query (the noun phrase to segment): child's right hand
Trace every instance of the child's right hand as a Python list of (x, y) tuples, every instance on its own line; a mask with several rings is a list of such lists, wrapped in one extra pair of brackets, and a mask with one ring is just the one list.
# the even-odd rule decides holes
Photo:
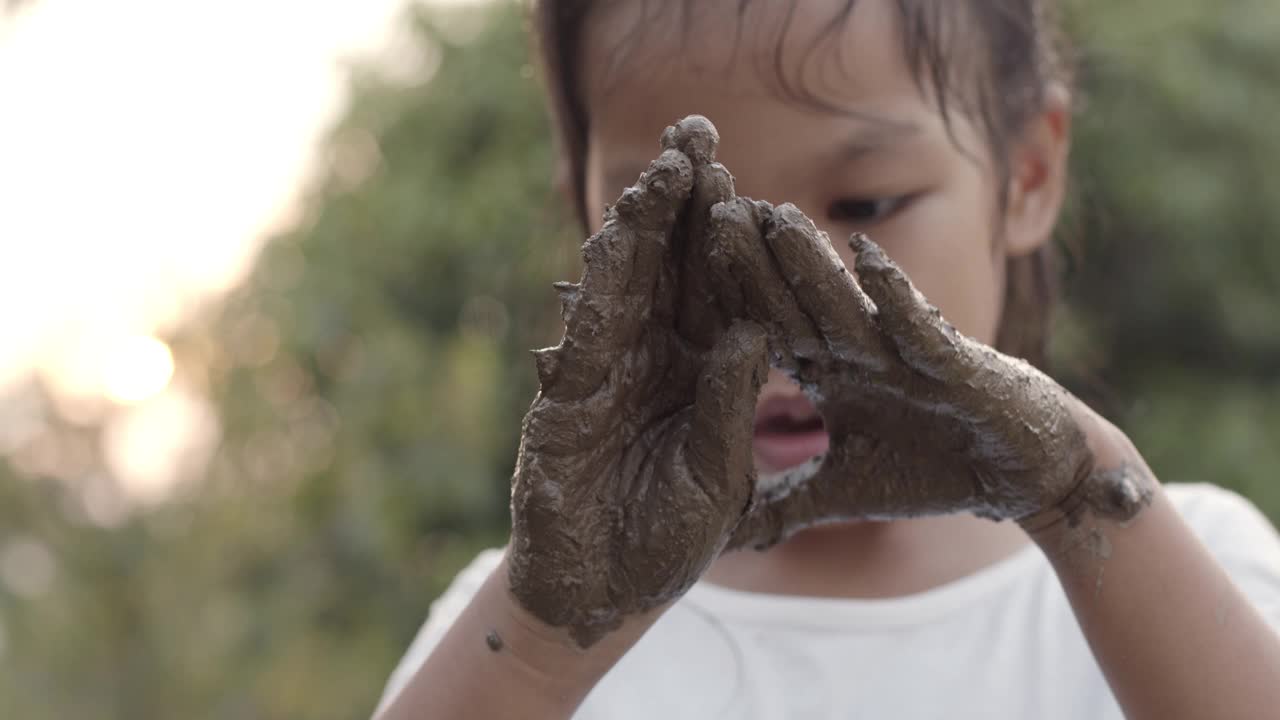
[(560, 285), (566, 329), (561, 345), (536, 353), (541, 390), (525, 418), (512, 493), (513, 529), (508, 559), (510, 591), (525, 609), (550, 626), (567, 628), (578, 645), (589, 646), (630, 617), (665, 605), (683, 595), (721, 551), (751, 503), (754, 487), (751, 445), (755, 398), (767, 371), (765, 332), (758, 324), (719, 317), (704, 287), (705, 223), (711, 205), (731, 195), (731, 181), (722, 167), (713, 163), (715, 131), (704, 119), (687, 119), (664, 135), (665, 151), (607, 213), (604, 228), (584, 244), (584, 274), (580, 285)]

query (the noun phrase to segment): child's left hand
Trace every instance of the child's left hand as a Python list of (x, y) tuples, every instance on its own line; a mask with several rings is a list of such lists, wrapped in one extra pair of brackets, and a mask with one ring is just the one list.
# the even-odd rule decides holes
[(1127, 520), (1149, 501), (1151, 480), (1128, 466), (1100, 467), (1080, 418), (1090, 410), (1037, 368), (956, 332), (872, 240), (858, 234), (849, 242), (857, 254), (856, 279), (844, 266), (828, 240), (798, 209), (735, 198), (712, 208), (713, 258), (721, 298), (732, 312), (770, 328), (775, 364), (791, 374), (815, 401), (830, 435), (830, 451), (788, 474), (762, 483), (756, 506), (735, 533), (733, 546), (766, 547), (805, 527), (833, 520), (901, 518), (968, 511), (986, 518), (1024, 520), (1056, 508), (1070, 517), (1087, 507), (1100, 514)]

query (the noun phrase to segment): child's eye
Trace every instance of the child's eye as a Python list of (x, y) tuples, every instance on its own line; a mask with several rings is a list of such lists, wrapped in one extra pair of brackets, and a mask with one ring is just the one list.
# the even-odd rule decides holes
[(840, 198), (830, 204), (827, 211), (828, 219), (835, 222), (850, 223), (867, 225), (882, 221), (902, 208), (909, 201), (910, 195), (886, 198)]

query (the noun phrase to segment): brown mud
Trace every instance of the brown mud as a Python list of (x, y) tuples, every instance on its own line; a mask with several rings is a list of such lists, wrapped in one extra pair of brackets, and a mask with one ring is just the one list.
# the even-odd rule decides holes
[(559, 346), (535, 352), (541, 389), (525, 419), (513, 484), (509, 585), (520, 604), (549, 625), (567, 628), (576, 642), (587, 647), (630, 616), (659, 607), (680, 597), (716, 558), (750, 505), (754, 488), (751, 447), (755, 397), (767, 371), (766, 335), (757, 324), (722, 315), (706, 282), (709, 207), (733, 195), (728, 172), (714, 162), (716, 131), (704, 118), (689, 118), (664, 133), (662, 154), (607, 212), (603, 228), (583, 245), (584, 273), (580, 284), (559, 284), (566, 331)]
[(492, 630), (486, 634), (485, 642), (491, 652), (500, 652), (505, 646), (504, 642), (499, 634), (496, 631)]
[[(716, 131), (707, 119), (692, 115), (663, 133), (661, 155), (607, 212), (603, 229), (583, 245), (584, 275), (580, 284), (558, 283), (566, 329), (561, 345), (534, 352), (541, 389), (526, 418), (513, 484), (509, 587), (524, 607), (551, 626), (566, 627), (581, 646), (590, 645), (630, 616), (659, 607), (680, 597), (724, 548), (766, 548), (809, 526), (850, 519), (888, 519), (965, 512), (996, 520), (1041, 521), (1052, 511), (1076, 525), (1081, 513), (1127, 521), (1151, 500), (1151, 476), (1130, 470), (1098, 469), (1076, 416), (1080, 406), (1057, 383), (1027, 363), (957, 333), (873, 241), (859, 234), (849, 241), (858, 258), (850, 273), (827, 238), (798, 208), (735, 197), (730, 173), (715, 161)], [(755, 479), (750, 452), (755, 398), (769, 363), (789, 373), (814, 401), (832, 438), (829, 453), (781, 476)]]
[(1081, 407), (1061, 386), (1028, 363), (1003, 354), (956, 331), (873, 241), (861, 234), (849, 240), (857, 260), (851, 274), (835, 252), (829, 238), (793, 205), (778, 206), (737, 198), (712, 208), (713, 261), (716, 280), (731, 315), (752, 319), (770, 331), (773, 364), (787, 372), (815, 402), (832, 439), (828, 453), (780, 476), (761, 479), (755, 508), (736, 531), (730, 547), (766, 548), (814, 524), (860, 519), (891, 519), (964, 512), (996, 520), (1029, 520), (1050, 508), (1126, 521), (1149, 502), (1153, 479), (1128, 467), (1122, 471), (1097, 469), (1085, 434), (1073, 413)]

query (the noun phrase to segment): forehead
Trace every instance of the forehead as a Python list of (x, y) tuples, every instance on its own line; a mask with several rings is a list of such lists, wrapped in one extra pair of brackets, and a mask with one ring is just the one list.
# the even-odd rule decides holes
[(625, 98), (629, 103), (683, 86), (747, 98), (764, 95), (777, 99), (800, 101), (811, 106), (855, 113), (867, 104), (922, 104), (924, 98), (907, 62), (900, 17), (891, 0), (658, 0), (614, 0), (599, 4), (587, 18), (583, 35), (579, 92), (593, 110)]
[(710, 117), (720, 132), (719, 158), (730, 166), (749, 195), (772, 200), (787, 187), (831, 172), (846, 159), (895, 145), (938, 160), (989, 163), (989, 154), (978, 129), (962, 111), (944, 115), (910, 69), (903, 41), (902, 18), (896, 0), (656, 0), (613, 0), (594, 10), (583, 30), (579, 93), (585, 102), (587, 129), (585, 161), (587, 201), (603, 202), (603, 196), (630, 183), (651, 157), (661, 129), (682, 116), (695, 113)]

